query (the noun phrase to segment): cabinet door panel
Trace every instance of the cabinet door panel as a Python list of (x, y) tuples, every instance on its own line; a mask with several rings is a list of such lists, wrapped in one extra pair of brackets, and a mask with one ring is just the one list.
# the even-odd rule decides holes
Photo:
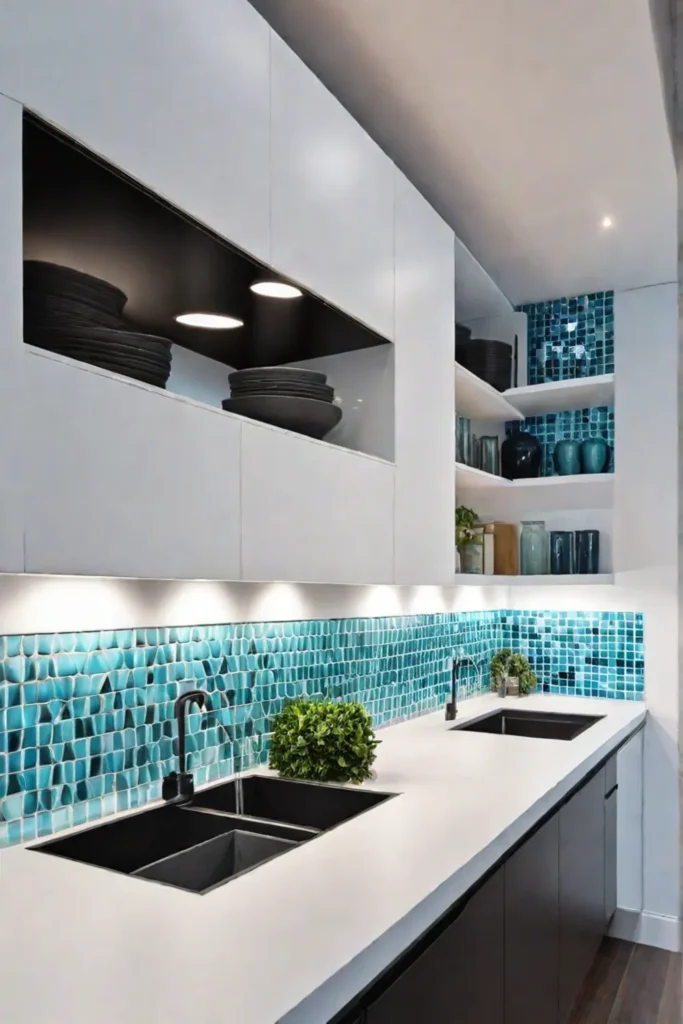
[(393, 341), (394, 329), (394, 165), (337, 100), (279, 37), (273, 33), (271, 47), (272, 100), (271, 171), (272, 262), (276, 268), (302, 283)]
[(337, 583), (390, 583), (393, 578), (393, 521), (394, 467), (375, 459), (263, 425), (242, 420), (242, 571), (244, 579)]
[(404, 176), (396, 172), (396, 347), (395, 351), (396, 581), (401, 584), (452, 584), (454, 561), (454, 409), (453, 365), (454, 347), (453, 233)]
[(458, 1024), (504, 1024), (503, 958), (504, 875), (501, 869), (472, 897), (458, 917), (366, 1012), (366, 1024), (452, 1024), (457, 1020)]
[(505, 867), (505, 1024), (557, 1024), (559, 991), (559, 816), (555, 815), (512, 856)]
[(235, 579), (239, 577), (240, 494), (239, 490), (240, 422), (217, 410), (200, 407), (160, 391), (109, 376), (92, 368), (25, 349), (27, 389), (32, 396), (32, 415), (27, 418), (25, 491), (26, 523), (26, 567), (28, 572), (163, 578)]
[(31, 0), (11, 0), (0, 4), (0, 91), (13, 97), (231, 241), (268, 262), (270, 251), (269, 202), (270, 28), (245, 0), (202, 0), (201, 4), (178, 0), (117, 0), (95, 3), (78, 0)]
[(606, 927), (610, 923), (617, 909), (617, 833), (618, 811), (617, 791), (616, 787), (605, 800), (605, 919)]
[(566, 1020), (596, 953), (605, 928), (605, 773), (603, 769), (570, 799), (560, 812), (560, 1023)]

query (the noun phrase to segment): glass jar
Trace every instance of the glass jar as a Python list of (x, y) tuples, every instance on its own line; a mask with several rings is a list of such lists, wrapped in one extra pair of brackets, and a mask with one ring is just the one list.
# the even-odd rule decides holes
[(521, 550), (521, 575), (544, 575), (549, 573), (549, 549), (548, 536), (544, 521), (523, 521), (522, 525), (520, 546)]

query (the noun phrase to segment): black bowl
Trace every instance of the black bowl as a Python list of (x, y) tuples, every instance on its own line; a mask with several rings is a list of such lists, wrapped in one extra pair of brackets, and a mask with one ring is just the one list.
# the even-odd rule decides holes
[(245, 381), (253, 379), (264, 380), (293, 381), (298, 380), (302, 383), (312, 383), (325, 384), (327, 380), (327, 375), (319, 372), (295, 367), (282, 366), (278, 367), (257, 367), (236, 371), (228, 376), (231, 386), (236, 382)]
[(260, 384), (253, 384), (249, 383), (235, 384), (231, 385), (231, 397), (248, 397), (258, 395), (286, 395), (309, 398), (328, 402), (332, 402), (334, 398), (334, 389), (326, 385), (308, 384), (301, 384), (294, 382), (267, 382)]
[(277, 395), (267, 396), (237, 397), (225, 399), (222, 403), (223, 409), (266, 423), (284, 428), (313, 438), (322, 439), (337, 425), (343, 415), (340, 407), (330, 403), (307, 398)]

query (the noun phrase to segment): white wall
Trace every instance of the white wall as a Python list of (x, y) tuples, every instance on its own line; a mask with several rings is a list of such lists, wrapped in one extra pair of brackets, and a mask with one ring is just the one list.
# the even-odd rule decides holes
[(395, 345), (383, 345), (336, 355), (298, 361), (294, 365), (325, 373), (328, 377), (327, 383), (335, 389), (335, 401), (343, 411), (342, 421), (324, 438), (329, 443), (379, 457), (393, 463), (395, 455), (395, 415), (394, 402), (395, 380)]
[(284, 583), (241, 583), (237, 582), (127, 579), (102, 577), (83, 577), (0, 574), (0, 620), (3, 634), (105, 629), (259, 621), (277, 621), (336, 617), (387, 616), (428, 613), (491, 610), (508, 607), (508, 588), (450, 587), (345, 586), (341, 585)]
[(172, 348), (171, 374), (167, 383), (167, 391), (216, 407), (221, 408), (222, 400), (230, 396), (229, 374), (233, 372), (233, 368), (176, 344)]
[[(679, 889), (678, 702), (678, 505), (677, 286), (672, 284), (619, 293), (615, 297), (615, 351), (616, 355), (615, 438), (616, 468), (614, 485), (613, 550), (615, 587), (570, 587), (510, 588), (512, 607), (642, 611), (645, 625), (645, 685), (649, 716), (643, 747), (643, 833), (642, 900), (640, 907), (631, 906), (639, 897), (631, 881), (624, 890), (624, 877), (632, 879), (639, 869), (637, 843), (620, 844), (620, 856), (630, 861), (621, 871), (620, 905), (641, 911), (646, 925), (637, 933), (667, 945), (681, 915)], [(638, 792), (623, 786), (618, 797), (631, 821), (637, 813)]]

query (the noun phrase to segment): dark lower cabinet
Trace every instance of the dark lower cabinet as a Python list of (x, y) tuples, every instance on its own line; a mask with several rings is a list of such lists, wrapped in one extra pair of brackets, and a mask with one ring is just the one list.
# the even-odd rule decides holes
[(617, 909), (617, 796), (618, 788), (617, 765), (617, 758), (613, 757), (605, 766), (605, 924), (609, 925)]
[(612, 760), (569, 798), (549, 820), (539, 827), (465, 903), (449, 924), (440, 923), (356, 1004), (344, 1024), (486, 1024), (566, 1024), (616, 905), (616, 759)]
[(605, 914), (605, 771), (603, 768), (561, 808), (559, 814), (560, 920), (560, 960), (559, 1019), (561, 1024), (566, 1021), (588, 971), (592, 964), (606, 929)]
[(505, 1024), (558, 1024), (559, 990), (559, 816), (556, 815), (511, 856), (504, 866), (505, 874)]
[(448, 926), (378, 999), (367, 1006), (365, 1024), (452, 1024), (457, 1020), (458, 1024), (504, 1024), (504, 953), (503, 942), (504, 872), (502, 868), (484, 884), (469, 900), (453, 923)]

